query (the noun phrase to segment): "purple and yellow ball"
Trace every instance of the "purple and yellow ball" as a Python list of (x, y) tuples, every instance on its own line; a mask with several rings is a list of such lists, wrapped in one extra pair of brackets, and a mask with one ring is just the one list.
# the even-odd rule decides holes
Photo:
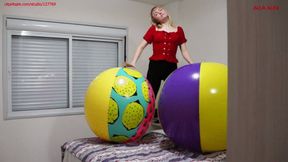
[(155, 100), (153, 91), (148, 81), (144, 78), (140, 72), (127, 68), (111, 68), (101, 73), (92, 81), (87, 90), (85, 98), (85, 116), (89, 126), (96, 136), (97, 136), (104, 140), (122, 143), (123, 142), (128, 142), (137, 140), (142, 137), (149, 127), (154, 114), (154, 104)]
[(174, 71), (166, 80), (162, 89), (158, 105), (159, 119), (164, 131), (167, 135), (175, 144), (187, 149), (198, 152), (212, 152), (226, 149), (226, 137), (227, 115), (227, 65), (210, 62), (205, 62), (203, 63), (197, 63), (184, 66)]

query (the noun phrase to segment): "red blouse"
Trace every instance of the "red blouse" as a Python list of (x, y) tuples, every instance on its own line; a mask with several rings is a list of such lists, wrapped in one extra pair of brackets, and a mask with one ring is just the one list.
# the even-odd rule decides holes
[(144, 36), (143, 38), (150, 44), (152, 43), (153, 45), (153, 53), (149, 60), (163, 60), (174, 63), (177, 63), (178, 61), (176, 57), (177, 47), (183, 43), (187, 41), (183, 30), (182, 27), (178, 26), (176, 32), (156, 31), (156, 26), (152, 25), (148, 30)]

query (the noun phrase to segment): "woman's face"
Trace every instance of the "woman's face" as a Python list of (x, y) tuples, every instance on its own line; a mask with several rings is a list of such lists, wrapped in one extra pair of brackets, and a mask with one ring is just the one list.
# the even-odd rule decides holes
[(165, 22), (167, 20), (168, 16), (168, 14), (166, 10), (162, 8), (159, 7), (155, 8), (152, 12), (152, 14), (153, 18), (157, 20), (161, 23)]

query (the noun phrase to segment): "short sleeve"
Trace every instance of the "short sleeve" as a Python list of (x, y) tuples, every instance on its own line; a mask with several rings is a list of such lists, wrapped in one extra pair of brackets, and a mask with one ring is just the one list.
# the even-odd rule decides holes
[(145, 34), (143, 38), (148, 42), (146, 43), (150, 43), (148, 44), (152, 43), (153, 39), (153, 34), (155, 30), (155, 26), (153, 25), (152, 25)]
[(179, 35), (179, 45), (183, 44), (183, 43), (187, 42), (187, 39), (186, 38), (183, 30), (182, 27), (179, 26), (178, 28), (179, 32), (178, 31)]

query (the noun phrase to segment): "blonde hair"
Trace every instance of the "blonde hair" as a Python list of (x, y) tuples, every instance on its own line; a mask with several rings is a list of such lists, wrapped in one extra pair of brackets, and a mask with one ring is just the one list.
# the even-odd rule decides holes
[[(162, 26), (161, 22), (160, 22), (156, 19), (153, 17), (153, 11), (157, 8), (162, 8), (166, 10), (164, 7), (160, 6), (155, 6), (151, 9), (150, 14), (152, 24), (156, 26), (158, 28), (162, 28)], [(171, 17), (168, 13), (168, 20), (170, 25), (174, 27), (174, 25)]]

